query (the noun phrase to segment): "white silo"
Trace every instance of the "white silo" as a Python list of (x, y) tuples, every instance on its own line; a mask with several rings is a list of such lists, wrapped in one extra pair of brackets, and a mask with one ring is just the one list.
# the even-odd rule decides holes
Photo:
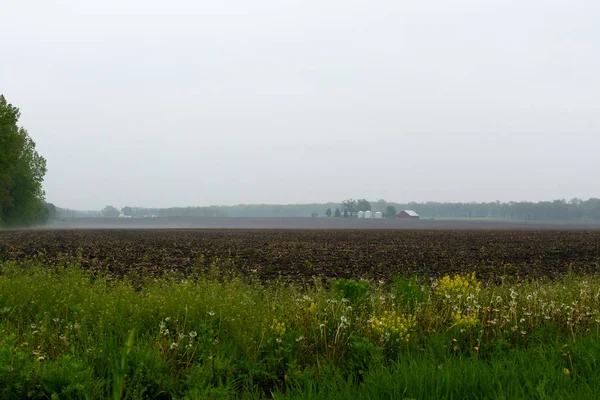
[(382, 219), (383, 217), (383, 215), (381, 211), (377, 211), (376, 213), (375, 211), (375, 218), (378, 219)]
[(372, 218), (372, 212), (370, 211), (366, 211), (364, 215), (365, 220), (366, 219), (368, 219)]
[(364, 213), (363, 211), (359, 211), (358, 213), (358, 217), (359, 219), (364, 218)]

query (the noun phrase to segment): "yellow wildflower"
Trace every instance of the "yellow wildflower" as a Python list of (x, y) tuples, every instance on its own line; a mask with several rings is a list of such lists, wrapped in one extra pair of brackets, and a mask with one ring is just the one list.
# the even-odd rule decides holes
[(447, 275), (437, 281), (435, 292), (438, 296), (447, 297), (465, 296), (479, 291), (481, 287), (481, 283), (476, 278), (474, 272), (469, 275), (464, 276), (458, 275), (451, 277)]
[(383, 315), (371, 318), (371, 330), (383, 341), (394, 340), (397, 342), (403, 341), (408, 342), (410, 336), (410, 332), (416, 327), (416, 317), (413, 315), (399, 314), (395, 311), (384, 311)]
[(273, 333), (280, 337), (284, 335), (286, 332), (286, 327), (285, 322), (278, 322), (277, 319), (274, 319), (272, 324), (270, 328)]
[(460, 312), (454, 312), (453, 315), (453, 319), (454, 325), (463, 328), (471, 328), (475, 326), (480, 322), (477, 316), (477, 311), (472, 314), (464, 314)]

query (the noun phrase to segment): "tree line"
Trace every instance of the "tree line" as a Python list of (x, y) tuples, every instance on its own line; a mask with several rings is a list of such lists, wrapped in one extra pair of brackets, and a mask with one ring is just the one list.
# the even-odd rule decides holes
[(563, 199), (551, 201), (531, 202), (506, 202), (472, 203), (443, 203), (435, 202), (402, 204), (396, 206), (402, 209), (412, 209), (421, 215), (432, 218), (482, 218), (529, 221), (555, 221), (600, 220), (600, 198), (592, 198), (585, 200), (575, 198), (568, 201)]
[[(501, 201), (480, 203), (474, 202), (467, 203), (455, 202), (429, 202), (419, 203), (415, 202), (405, 203), (386, 202), (385, 200), (380, 200), (374, 203), (368, 210), (380, 211), (384, 214), (391, 214), (385, 210), (389, 207), (394, 207), (396, 211), (407, 210), (413, 210), (424, 218), (449, 218), (472, 219), (491, 219), (537, 221), (557, 221), (600, 220), (600, 198), (592, 198), (585, 200), (575, 198), (568, 201), (563, 199), (551, 201), (531, 202), (499, 202)], [(367, 210), (365, 206), (360, 207), (361, 201), (354, 202), (346, 200), (340, 203), (343, 209), (350, 210), (354, 212)]]
[(577, 199), (534, 202), (518, 202), (458, 203), (444, 202), (404, 203), (388, 202), (382, 199), (375, 201), (349, 199), (338, 202), (304, 204), (272, 205), (262, 204), (248, 205), (195, 207), (156, 208), (133, 207), (127, 206), (120, 209), (109, 205), (102, 210), (92, 211), (78, 211), (57, 208), (57, 216), (61, 218), (86, 217), (116, 217), (121, 216), (141, 218), (146, 217), (171, 217), (175, 216), (216, 217), (353, 217), (360, 211), (381, 212), (387, 218), (393, 218), (398, 212), (406, 209), (415, 211), (423, 218), (497, 219), (506, 220), (541, 221), (578, 221), (586, 220), (600, 221), (600, 199), (593, 198), (586, 200)]

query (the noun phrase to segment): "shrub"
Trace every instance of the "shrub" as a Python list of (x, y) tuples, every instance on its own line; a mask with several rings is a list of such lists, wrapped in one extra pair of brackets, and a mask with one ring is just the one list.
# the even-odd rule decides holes
[(368, 291), (369, 287), (369, 282), (364, 280), (357, 281), (357, 280), (340, 278), (334, 281), (333, 287), (345, 298), (354, 302), (358, 302), (362, 300)]

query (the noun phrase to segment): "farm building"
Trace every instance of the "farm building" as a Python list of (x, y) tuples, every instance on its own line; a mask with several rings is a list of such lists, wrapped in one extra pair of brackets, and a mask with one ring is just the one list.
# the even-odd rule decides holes
[(420, 218), (418, 214), (415, 211), (411, 210), (403, 210), (397, 214), (397, 218), (402, 219), (418, 219)]

